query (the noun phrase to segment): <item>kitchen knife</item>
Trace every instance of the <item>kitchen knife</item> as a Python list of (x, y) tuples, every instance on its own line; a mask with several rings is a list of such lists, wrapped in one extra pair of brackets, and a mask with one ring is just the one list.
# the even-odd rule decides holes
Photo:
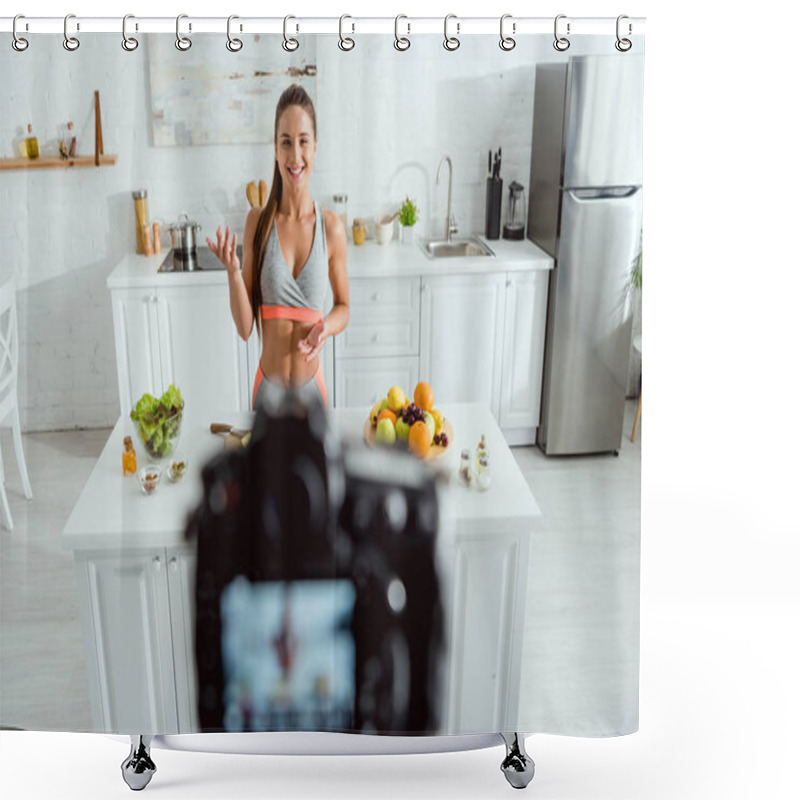
[(262, 179), (263, 180), (259, 180), (258, 188), (259, 192), (259, 207), (263, 208), (266, 206), (268, 194), (267, 193), (267, 185), (266, 181)]
[(211, 423), (210, 428), (211, 433), (219, 433), (230, 434), (236, 436), (243, 436), (249, 432), (248, 429), (236, 427), (230, 424), (222, 423)]

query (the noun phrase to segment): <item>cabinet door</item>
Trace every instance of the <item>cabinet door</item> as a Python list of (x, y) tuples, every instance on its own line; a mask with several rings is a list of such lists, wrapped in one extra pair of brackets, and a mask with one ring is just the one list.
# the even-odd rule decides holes
[(193, 416), (209, 417), (220, 412), (242, 409), (242, 387), (247, 383), (242, 371), (239, 337), (230, 313), (227, 289), (217, 286), (180, 288), (174, 287), (159, 289), (158, 296), (159, 339), (164, 387), (174, 382), (180, 389), (188, 412)]
[(335, 364), (335, 408), (357, 407), (364, 409), (365, 417), (371, 407), (386, 394), (393, 385), (400, 385), (407, 394), (412, 394), (418, 380), (419, 373), (417, 357), (371, 358), (337, 358)]
[(506, 282), (505, 324), (500, 417), (499, 421), (501, 429), (525, 429), (531, 436), (529, 443), (534, 443), (535, 429), (539, 423), (546, 315), (546, 300), (548, 271), (509, 273)]
[(175, 679), (175, 686), (179, 733), (198, 733), (197, 718), (197, 681), (194, 643), (195, 639), (195, 588), (196, 550), (192, 548), (176, 548), (167, 550), (167, 570)]
[(87, 664), (92, 699), (93, 725), (96, 731), (108, 733), (178, 733), (168, 590), (164, 549), (137, 552), (123, 551), (114, 555), (76, 555), (76, 566), (84, 623)]
[(135, 403), (145, 392), (158, 396), (162, 393), (161, 368), (156, 308), (157, 298), (154, 288), (117, 290), (112, 291), (112, 312), (114, 327), (120, 411), (122, 415), (127, 415)]
[(440, 276), (424, 278), (422, 284), (420, 349), (420, 379), (432, 384), (437, 406), (449, 402), (486, 402), (497, 420), (499, 416), (505, 281), (505, 274)]

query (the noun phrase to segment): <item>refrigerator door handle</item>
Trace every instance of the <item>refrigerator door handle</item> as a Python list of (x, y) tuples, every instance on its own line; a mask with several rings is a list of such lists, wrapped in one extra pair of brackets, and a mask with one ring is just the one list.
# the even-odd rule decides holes
[(609, 187), (585, 189), (568, 189), (566, 192), (573, 196), (575, 200), (580, 202), (612, 198), (626, 198), (632, 196), (642, 188), (638, 186), (628, 186), (626, 187)]

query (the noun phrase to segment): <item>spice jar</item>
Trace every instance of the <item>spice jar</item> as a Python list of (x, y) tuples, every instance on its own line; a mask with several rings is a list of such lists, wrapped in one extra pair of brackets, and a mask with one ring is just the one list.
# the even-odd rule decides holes
[(459, 469), (458, 474), (459, 479), (464, 485), (469, 486), (472, 480), (472, 476), (470, 464), (470, 453), (469, 449), (463, 449), (461, 452)]
[(489, 467), (489, 460), (488, 454), (480, 457), (478, 464), (476, 483), (479, 490), (486, 491), (489, 487), (491, 483), (491, 477)]
[(489, 454), (485, 438), (485, 434), (482, 434), (478, 445), (476, 449), (475, 458), (475, 471), (476, 475), (480, 470), (480, 466), (479, 462), (482, 457), (486, 457), (488, 461)]
[(135, 474), (137, 469), (136, 454), (132, 444), (132, 440), (130, 436), (125, 436), (123, 444), (122, 458), (123, 474), (126, 476)]
[(347, 218), (347, 194), (335, 194), (333, 197), (334, 207), (334, 211), (341, 219), (346, 233), (348, 229)]
[(137, 253), (141, 254), (145, 254), (145, 230), (149, 228), (147, 202), (147, 194), (146, 190), (137, 190), (132, 193), (134, 203), (136, 231)]
[(356, 218), (353, 223), (352, 230), (354, 244), (359, 246), (364, 244), (366, 236), (366, 221), (360, 218)]
[(37, 137), (33, 133), (32, 128), (32, 124), (29, 123), (27, 127), (28, 135), (25, 140), (26, 154), (29, 159), (37, 159), (39, 156), (39, 150)]

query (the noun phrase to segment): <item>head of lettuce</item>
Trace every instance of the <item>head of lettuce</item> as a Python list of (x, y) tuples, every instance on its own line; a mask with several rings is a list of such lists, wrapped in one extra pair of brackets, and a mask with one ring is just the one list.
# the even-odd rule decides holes
[(143, 394), (132, 410), (130, 416), (135, 425), (139, 437), (149, 455), (155, 459), (162, 459), (172, 454), (178, 442), (184, 404), (180, 390), (172, 383), (159, 399), (148, 393)]

